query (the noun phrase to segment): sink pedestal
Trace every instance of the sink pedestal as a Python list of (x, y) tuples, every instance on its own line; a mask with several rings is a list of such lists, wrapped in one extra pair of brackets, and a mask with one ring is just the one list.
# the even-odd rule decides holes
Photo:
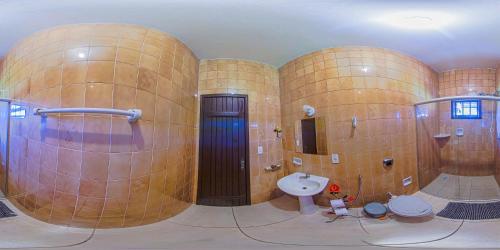
[(315, 213), (318, 209), (318, 206), (314, 204), (314, 202), (312, 198), (312, 196), (298, 196), (300, 207), (300, 213), (303, 214), (311, 214)]

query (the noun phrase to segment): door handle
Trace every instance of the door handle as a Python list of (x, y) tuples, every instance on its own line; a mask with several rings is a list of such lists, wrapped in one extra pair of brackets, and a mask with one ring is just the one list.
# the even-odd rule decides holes
[(242, 159), (240, 162), (240, 169), (243, 170), (245, 169), (245, 160)]

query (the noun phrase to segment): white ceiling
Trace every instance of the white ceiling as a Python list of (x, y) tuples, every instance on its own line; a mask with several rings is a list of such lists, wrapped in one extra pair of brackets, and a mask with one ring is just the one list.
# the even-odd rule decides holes
[[(255, 60), (271, 64), (278, 67), (297, 56), (323, 48), (347, 45), (363, 45), (393, 49), (414, 56), (439, 71), (453, 68), (476, 67), (494, 67), (500, 60), (500, 0), (312, 0), (0, 0), (0, 56), (5, 54), (18, 41), (39, 30), (58, 25), (76, 23), (114, 22), (139, 24), (159, 29), (175, 36), (188, 45), (199, 58), (237, 58)], [(455, 16), (455, 22), (439, 30), (407, 30), (372, 21), (383, 15), (406, 10), (437, 11)]]

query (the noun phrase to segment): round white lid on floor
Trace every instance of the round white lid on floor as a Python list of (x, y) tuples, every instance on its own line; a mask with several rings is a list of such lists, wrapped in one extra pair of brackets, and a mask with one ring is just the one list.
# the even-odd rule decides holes
[(408, 217), (417, 217), (426, 216), (432, 213), (432, 205), (419, 197), (413, 196), (402, 195), (402, 196), (395, 197), (390, 200), (388, 204), (389, 209), (394, 213), (401, 216)]

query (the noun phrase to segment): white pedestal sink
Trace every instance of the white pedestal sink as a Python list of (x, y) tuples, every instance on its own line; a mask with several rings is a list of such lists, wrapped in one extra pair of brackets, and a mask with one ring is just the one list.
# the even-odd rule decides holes
[(295, 196), (299, 197), (300, 210), (301, 214), (312, 214), (318, 210), (318, 206), (314, 204), (312, 196), (317, 194), (323, 191), (323, 189), (327, 186), (329, 179), (325, 177), (311, 175), (305, 179), (306, 173), (297, 172), (290, 175), (284, 177), (278, 180), (277, 184), (280, 189), (286, 193)]

